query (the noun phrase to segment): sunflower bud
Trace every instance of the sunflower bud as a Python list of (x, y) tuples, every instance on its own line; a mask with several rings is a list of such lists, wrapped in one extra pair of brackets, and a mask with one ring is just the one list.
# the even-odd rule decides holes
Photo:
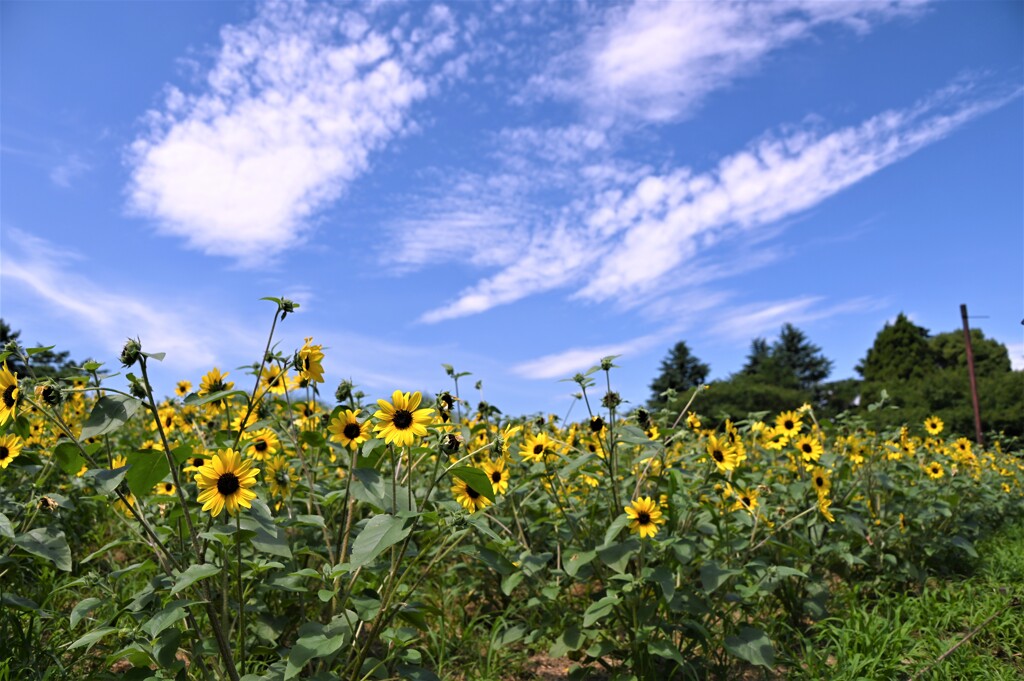
[(450, 456), (455, 454), (460, 449), (462, 442), (462, 437), (454, 433), (446, 433), (441, 439), (440, 444), (440, 448), (443, 453)]
[(37, 399), (51, 407), (56, 407), (62, 402), (63, 396), (59, 387), (52, 379), (48, 379), (35, 387), (34, 391)]
[(351, 400), (354, 386), (352, 382), (346, 379), (341, 381), (336, 389), (335, 394), (336, 401), (339, 403), (347, 402)]
[(637, 423), (638, 422), (642, 428), (647, 429), (650, 424), (650, 415), (648, 411), (643, 408), (639, 408), (636, 412)]
[(293, 313), (298, 306), (295, 302), (285, 298), (282, 298), (279, 303), (279, 309), (281, 313), (281, 320), (283, 321), (288, 313)]
[(141, 344), (139, 340), (130, 338), (126, 341), (119, 358), (124, 368), (130, 367), (138, 361), (141, 353)]
[(145, 383), (140, 379), (135, 380), (131, 381), (129, 388), (130, 395), (140, 399), (147, 399), (147, 393)]
[(602, 399), (602, 404), (605, 408), (612, 409), (616, 407), (622, 403), (622, 399), (618, 393), (613, 391), (608, 391)]

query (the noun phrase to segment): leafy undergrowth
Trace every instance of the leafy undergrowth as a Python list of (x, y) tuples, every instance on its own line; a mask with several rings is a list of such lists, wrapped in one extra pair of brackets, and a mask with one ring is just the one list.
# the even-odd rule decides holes
[(913, 679), (923, 681), (966, 679), (1012, 680), (1024, 678), (1024, 525), (1013, 525), (978, 544), (980, 560), (975, 573), (965, 578), (930, 579), (920, 593), (874, 594), (868, 585), (857, 584), (836, 594), (832, 617), (818, 622), (806, 642), (802, 669), (793, 669), (790, 678), (846, 680), (865, 679)]

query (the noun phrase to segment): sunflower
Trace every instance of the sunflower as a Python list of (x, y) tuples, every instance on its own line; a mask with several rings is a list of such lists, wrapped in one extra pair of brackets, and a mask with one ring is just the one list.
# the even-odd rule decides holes
[(932, 435), (938, 435), (944, 430), (944, 422), (938, 416), (934, 415), (925, 419), (924, 426), (927, 432)]
[(746, 510), (753, 516), (758, 506), (758, 494), (757, 490), (745, 490), (737, 488), (727, 487), (727, 495), (733, 496), (736, 500), (729, 511)]
[(490, 481), (495, 494), (503, 494), (507, 491), (509, 483), (509, 477), (508, 472), (505, 467), (505, 461), (502, 457), (495, 461), (487, 461), (482, 464), (481, 467), (487, 475)]
[(725, 440), (714, 435), (710, 435), (706, 446), (709, 455), (713, 460), (719, 471), (724, 472), (735, 470), (738, 463), (738, 458), (735, 451)]
[(434, 410), (429, 408), (417, 409), (421, 402), (422, 397), (420, 392), (406, 393), (397, 390), (393, 393), (391, 402), (381, 399), (377, 400), (380, 408), (373, 416), (379, 420), (374, 430), (384, 438), (386, 443), (401, 446), (408, 446), (412, 444), (417, 436), (422, 437), (427, 435), (426, 427), (432, 420), (431, 416)]
[(658, 526), (666, 522), (657, 503), (649, 497), (640, 497), (624, 508), (626, 515), (631, 519), (630, 530), (638, 533), (642, 539), (649, 536), (653, 538), (658, 533)]
[(971, 454), (972, 452), (972, 444), (970, 440), (965, 437), (961, 437), (956, 440), (954, 444), (956, 451), (962, 455)]
[(533, 463), (544, 461), (546, 456), (553, 453), (552, 442), (545, 433), (539, 433), (535, 435), (531, 434), (525, 437), (520, 447), (519, 454), (523, 460)]
[(187, 461), (188, 465), (182, 471), (186, 473), (198, 473), (203, 466), (206, 465), (207, 461), (203, 456), (191, 456)]
[(256, 494), (248, 488), (255, 486), (259, 470), (254, 468), (251, 460), (242, 461), (238, 452), (229, 448), (214, 455), (213, 459), (202, 467), (194, 477), (199, 491), (198, 502), (203, 504), (202, 511), (210, 511), (213, 517), (218, 517), (226, 507), (229, 514), (237, 514), (239, 506), (250, 508), (252, 499), (256, 498)]
[(300, 378), (309, 381), (320, 383), (324, 382), (322, 362), (324, 355), (322, 351), (322, 345), (311, 345), (312, 338), (308, 336), (305, 340), (303, 347), (295, 354), (295, 367), (299, 372)]
[(191, 381), (183, 380), (176, 383), (175, 393), (180, 396), (183, 397), (187, 396), (192, 390), (192, 386)]
[(793, 411), (779, 413), (775, 421), (776, 427), (776, 432), (788, 436), (792, 436), (799, 432), (801, 425), (801, 416)]
[(21, 438), (16, 435), (10, 434), (0, 436), (0, 469), (6, 469), (11, 461), (19, 455), (23, 446)]
[(170, 482), (162, 482), (155, 485), (154, 490), (155, 494), (165, 496), (173, 496), (176, 492), (176, 488), (174, 484)]
[(935, 461), (931, 461), (926, 467), (925, 471), (930, 478), (934, 480), (938, 480), (944, 476), (944, 470), (941, 464)]
[(277, 364), (270, 364), (261, 376), (260, 382), (264, 392), (268, 392), (281, 395), (285, 394), (289, 387), (289, 379), (288, 372)]
[(829, 472), (822, 467), (815, 467), (812, 472), (812, 482), (815, 490), (819, 497), (829, 495), (831, 484)]
[(127, 464), (127, 460), (125, 456), (117, 455), (112, 458), (111, 463), (111, 470), (116, 470), (125, 467)]
[(297, 424), (300, 430), (308, 431), (317, 429), (320, 424), (320, 407), (315, 400), (310, 400), (306, 402), (299, 402), (293, 408), (298, 412), (299, 416), (297, 420)]
[(823, 448), (819, 440), (809, 435), (803, 435), (798, 438), (795, 445), (799, 451), (804, 461), (808, 462), (817, 461), (823, 452)]
[(249, 456), (258, 461), (264, 461), (279, 451), (280, 446), (280, 442), (275, 432), (269, 429), (265, 428), (254, 432), (249, 436), (250, 440), (251, 450)]
[(472, 513), (477, 511), (490, 505), (491, 501), (468, 485), (468, 483), (460, 478), (455, 478), (455, 484), (451, 487), (451, 491), (457, 502), (467, 510)]
[(228, 375), (227, 371), (223, 374), (215, 367), (201, 378), (200, 389), (198, 393), (200, 396), (230, 390), (234, 387), (234, 383), (225, 380)]
[(158, 430), (157, 420), (159, 421), (162, 426), (165, 433), (170, 434), (178, 424), (178, 417), (175, 409), (169, 405), (158, 409), (158, 419), (150, 423), (150, 430)]
[(690, 429), (696, 431), (701, 429), (702, 425), (701, 421), (699, 417), (696, 413), (690, 412), (685, 420), (687, 424)]
[(134, 515), (131, 509), (137, 506), (137, 501), (135, 496), (130, 492), (124, 495), (126, 503), (119, 496), (114, 503), (115, 508), (125, 515), (131, 517)]
[(337, 442), (354, 450), (371, 437), (371, 425), (369, 420), (360, 423), (358, 419), (361, 410), (346, 409), (335, 416), (331, 421), (328, 428), (331, 433), (329, 439), (333, 442)]
[(296, 476), (296, 470), (284, 456), (276, 456), (268, 461), (265, 474), (265, 478), (272, 496), (284, 498), (290, 494), (293, 487), (293, 482)]
[(5, 361), (0, 372), (0, 425), (4, 424), (15, 415), (15, 409), (20, 393), (18, 385), (17, 375), (10, 372)]

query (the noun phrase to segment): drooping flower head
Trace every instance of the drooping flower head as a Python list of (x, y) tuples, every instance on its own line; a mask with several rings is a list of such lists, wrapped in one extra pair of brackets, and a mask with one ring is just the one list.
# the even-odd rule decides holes
[(294, 365), (299, 374), (300, 378), (310, 382), (322, 383), (324, 380), (322, 362), (324, 355), (322, 351), (322, 345), (311, 345), (313, 338), (307, 337), (302, 348), (296, 352), (294, 360)]
[(256, 493), (249, 488), (254, 487), (259, 470), (254, 467), (251, 459), (242, 460), (239, 453), (230, 448), (214, 454), (213, 459), (201, 467), (195, 477), (199, 493), (197, 500), (203, 504), (202, 511), (210, 511), (212, 516), (217, 517), (226, 508), (229, 514), (236, 514), (240, 506), (251, 509), (251, 501), (256, 498)]
[(13, 434), (7, 434), (0, 437), (0, 469), (6, 469), (13, 459), (17, 457), (20, 453), (23, 445), (21, 438)]
[(629, 527), (631, 531), (638, 533), (642, 539), (648, 537), (654, 537), (658, 531), (658, 525), (666, 523), (666, 521), (658, 504), (650, 497), (640, 497), (624, 508), (625, 513), (631, 520)]
[(397, 390), (393, 393), (391, 402), (381, 399), (377, 401), (380, 408), (373, 416), (379, 421), (374, 430), (383, 437), (386, 443), (401, 446), (411, 446), (417, 437), (427, 436), (426, 426), (431, 423), (433, 410), (429, 408), (419, 409), (422, 397), (420, 392), (406, 393)]

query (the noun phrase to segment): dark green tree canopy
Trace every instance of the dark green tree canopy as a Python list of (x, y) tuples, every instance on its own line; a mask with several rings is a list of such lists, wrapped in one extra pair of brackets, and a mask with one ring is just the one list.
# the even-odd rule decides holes
[(667, 405), (662, 393), (670, 389), (680, 392), (690, 389), (705, 382), (711, 368), (692, 354), (684, 341), (679, 341), (670, 351), (666, 359), (662, 362), (659, 376), (651, 384), (652, 395), (649, 403), (652, 408), (659, 409)]
[(812, 390), (830, 374), (833, 362), (822, 354), (821, 348), (811, 343), (803, 332), (788, 322), (782, 327), (779, 337), (770, 346), (764, 338), (754, 338), (746, 363), (739, 373), (743, 376), (782, 387), (804, 390)]
[(873, 344), (866, 356), (855, 368), (866, 382), (885, 381), (902, 381), (914, 378), (922, 378), (936, 364), (932, 348), (929, 343), (929, 334), (928, 330), (913, 323), (901, 312), (892, 324), (887, 323), (877, 335)]

